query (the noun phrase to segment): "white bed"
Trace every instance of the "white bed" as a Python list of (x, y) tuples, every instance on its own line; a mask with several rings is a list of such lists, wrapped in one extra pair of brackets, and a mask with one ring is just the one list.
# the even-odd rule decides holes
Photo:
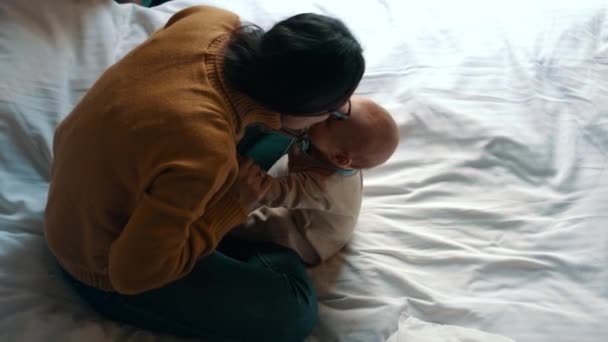
[[(522, 342), (605, 341), (608, 334), (608, 5), (603, 1), (572, 1), (570, 7), (551, 1), (416, 1), (386, 0), (346, 1), (178, 0), (153, 9), (101, 0), (3, 0), (0, 4), (0, 341), (176, 341), (106, 321), (82, 304), (61, 279), (43, 240), (42, 227), (54, 128), (102, 72), (161, 25), (177, 10), (195, 4), (218, 4), (263, 27), (296, 12), (312, 11), (338, 16), (348, 24), (363, 43), (368, 67), (358, 93), (371, 96), (391, 110), (400, 126), (403, 138), (396, 155), (388, 164), (365, 174), (365, 197), (356, 235), (349, 248), (329, 263), (311, 271), (320, 291), (320, 320), (310, 341), (384, 342), (399, 329), (401, 338), (416, 329), (406, 318), (484, 331)], [(436, 341), (442, 341), (440, 325), (426, 325), (429, 332), (437, 331)], [(411, 337), (407, 341), (432, 341)]]

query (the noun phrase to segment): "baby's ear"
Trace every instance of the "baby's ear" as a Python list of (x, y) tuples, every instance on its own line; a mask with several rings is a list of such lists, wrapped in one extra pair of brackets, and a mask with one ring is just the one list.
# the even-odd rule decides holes
[(332, 162), (341, 168), (350, 168), (350, 167), (352, 163), (352, 158), (349, 153), (339, 152), (335, 154), (334, 153), (332, 160)]

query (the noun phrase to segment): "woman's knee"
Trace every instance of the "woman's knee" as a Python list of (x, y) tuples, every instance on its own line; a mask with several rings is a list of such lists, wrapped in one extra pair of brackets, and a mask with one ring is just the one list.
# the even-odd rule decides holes
[(311, 296), (302, 300), (292, 301), (288, 305), (288, 307), (281, 310), (281, 314), (277, 316), (278, 322), (276, 322), (276, 333), (271, 340), (275, 341), (302, 341), (311, 333), (317, 321), (318, 315), (318, 306), (316, 298), (317, 297)]
[(276, 311), (275, 316), (277, 329), (275, 339), (278, 341), (301, 341), (311, 333), (317, 321), (318, 315), (318, 305), (316, 296), (316, 292), (310, 278), (303, 279), (286, 276), (286, 282), (290, 288), (288, 292), (290, 294), (290, 298), (281, 301), (281, 309)]
[(298, 255), (293, 251), (277, 246), (269, 246), (258, 253), (259, 260), (272, 274), (272, 293), (269, 293), (269, 300), (266, 304), (264, 322), (260, 337), (255, 341), (301, 341), (312, 332), (318, 318), (318, 308), (316, 292), (312, 281)]

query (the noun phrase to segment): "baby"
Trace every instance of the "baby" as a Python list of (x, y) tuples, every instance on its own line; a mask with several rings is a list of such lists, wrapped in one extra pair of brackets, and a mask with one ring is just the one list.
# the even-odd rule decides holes
[(394, 152), (398, 144), (399, 136), (397, 125), (386, 110), (371, 100), (360, 97), (352, 97), (350, 115), (344, 119), (331, 117), (327, 120), (310, 128), (308, 132), (308, 139), (293, 145), (290, 149), (288, 155), (283, 157), (267, 173), (273, 177), (270, 187), (260, 202), (261, 206), (250, 214), (247, 223), (233, 230), (232, 236), (259, 241), (270, 241), (292, 249), (309, 265), (319, 264), (339, 252), (352, 238), (362, 201), (362, 175), (360, 170), (372, 168), (386, 162)]

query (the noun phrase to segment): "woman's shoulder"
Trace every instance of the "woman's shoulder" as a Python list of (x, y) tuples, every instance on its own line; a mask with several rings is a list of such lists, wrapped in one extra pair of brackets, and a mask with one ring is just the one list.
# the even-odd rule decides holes
[(209, 6), (195, 6), (181, 10), (175, 14), (169, 19), (164, 28), (166, 30), (174, 26), (188, 26), (194, 28), (204, 30), (201, 32), (209, 32), (215, 29), (228, 33), (240, 25), (240, 20), (238, 16), (232, 12), (217, 7)]

